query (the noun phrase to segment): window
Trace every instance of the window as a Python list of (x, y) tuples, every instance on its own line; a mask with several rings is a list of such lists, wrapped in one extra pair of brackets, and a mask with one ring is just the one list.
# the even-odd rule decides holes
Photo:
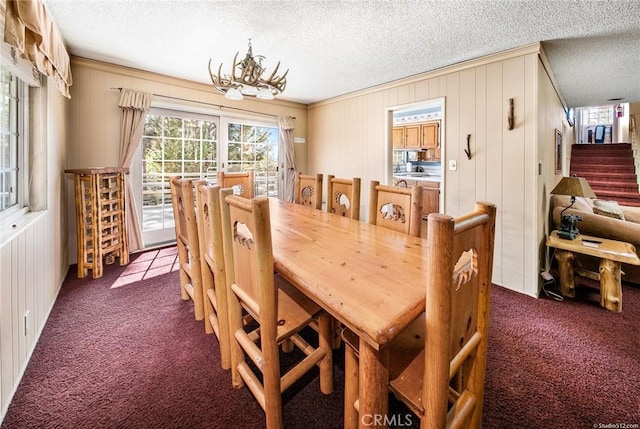
[(601, 106), (586, 108), (583, 111), (584, 125), (588, 126), (595, 125), (611, 125), (613, 122), (613, 118), (614, 106), (610, 105), (605, 106)]
[(145, 126), (142, 139), (142, 191), (143, 195), (142, 228), (143, 232), (169, 228), (174, 226), (169, 183), (170, 177), (178, 175), (185, 178), (214, 180), (218, 169), (218, 157), (217, 153), (218, 141), (218, 118), (180, 112), (174, 112), (157, 109), (152, 109), (145, 118)]
[[(205, 179), (211, 183), (216, 183), (218, 171), (239, 172), (254, 170), (255, 192), (257, 196), (278, 196), (279, 131), (276, 124), (249, 119), (240, 119), (165, 109), (154, 107), (147, 113), (139, 155), (131, 168), (141, 168), (138, 184), (133, 183), (145, 247), (151, 247), (175, 240), (174, 223), (169, 182), (170, 177), (177, 176), (194, 179)], [(133, 170), (131, 178), (138, 175)]]
[(26, 198), (27, 194), (26, 189), (27, 153), (23, 130), (24, 119), (26, 115), (25, 109), (28, 104), (25, 100), (26, 85), (5, 68), (0, 68), (0, 80), (2, 95), (2, 103), (0, 117), (0, 215), (3, 219), (27, 205)]
[(278, 182), (277, 184), (279, 131), (277, 127), (259, 126), (250, 124), (236, 123), (228, 123), (227, 151), (228, 172), (242, 172), (254, 169), (255, 196), (278, 197)]
[(587, 107), (581, 109), (581, 117), (580, 132), (576, 134), (579, 139), (579, 143), (610, 143), (613, 141), (614, 105), (605, 105), (601, 106)]

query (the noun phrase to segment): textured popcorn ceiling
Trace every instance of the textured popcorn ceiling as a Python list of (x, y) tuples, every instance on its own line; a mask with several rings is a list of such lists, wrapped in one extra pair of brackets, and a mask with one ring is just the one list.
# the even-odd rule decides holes
[(290, 69), (287, 88), (280, 98), (306, 103), (317, 101), (475, 58), (540, 41), (565, 99), (570, 107), (598, 105), (619, 97), (626, 102), (640, 102), (640, 0), (588, 1), (490, 1), (484, 0), (396, 1), (184, 1), (45, 0), (72, 55), (160, 73), (210, 84), (207, 66), (210, 57), (216, 70), (220, 62), (224, 62), (223, 72), (228, 72), (235, 52), (245, 55), (248, 38), (252, 38), (254, 54), (265, 55), (269, 73), (279, 59), (284, 70)]

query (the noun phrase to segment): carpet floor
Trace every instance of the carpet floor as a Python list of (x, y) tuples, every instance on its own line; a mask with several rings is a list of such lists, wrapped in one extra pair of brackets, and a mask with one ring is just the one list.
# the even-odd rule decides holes
[[(180, 300), (175, 247), (134, 255), (128, 267), (107, 266), (101, 279), (77, 279), (72, 266), (1, 427), (5, 429), (38, 428), (264, 428), (264, 413), (247, 389), (232, 390), (229, 372), (220, 368), (216, 336), (205, 334), (202, 324), (194, 321), (192, 303)], [(496, 286), (492, 290), (490, 335), (483, 422), (483, 428), (541, 428), (639, 427), (640, 421), (640, 353), (640, 288), (624, 285), (623, 312), (617, 315), (600, 307), (598, 291), (584, 286), (577, 298), (560, 302), (547, 298), (536, 299)], [(317, 371), (294, 385), (284, 396), (284, 419), (286, 428), (342, 428), (343, 349), (335, 353), (335, 392), (328, 396), (320, 393)], [(394, 428), (420, 427), (416, 418), (391, 396), (390, 415)]]

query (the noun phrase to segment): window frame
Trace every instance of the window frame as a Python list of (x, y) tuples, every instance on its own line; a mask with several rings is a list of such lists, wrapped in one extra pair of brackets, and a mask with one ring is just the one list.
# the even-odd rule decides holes
[(28, 135), (29, 113), (29, 88), (27, 83), (9, 69), (3, 67), (17, 82), (16, 88), (17, 106), (16, 110), (17, 118), (15, 131), (17, 139), (16, 149), (17, 163), (17, 189), (16, 203), (6, 209), (0, 211), (0, 228), (3, 229), (16, 222), (23, 216), (30, 211), (29, 204), (29, 139)]

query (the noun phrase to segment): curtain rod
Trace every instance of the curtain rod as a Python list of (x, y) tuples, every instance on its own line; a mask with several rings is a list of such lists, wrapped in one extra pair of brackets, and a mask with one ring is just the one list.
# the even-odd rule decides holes
[[(273, 117), (277, 118), (278, 115), (269, 114), (240, 108), (205, 102), (176, 97), (152, 93), (153, 96), (182, 101), (201, 104), (220, 108), (221, 109), (229, 109), (247, 112), (261, 115)], [(113, 86), (111, 90), (118, 90), (120, 91), (124, 88), (120, 87), (115, 88)], [(296, 119), (296, 116), (291, 118)]]

